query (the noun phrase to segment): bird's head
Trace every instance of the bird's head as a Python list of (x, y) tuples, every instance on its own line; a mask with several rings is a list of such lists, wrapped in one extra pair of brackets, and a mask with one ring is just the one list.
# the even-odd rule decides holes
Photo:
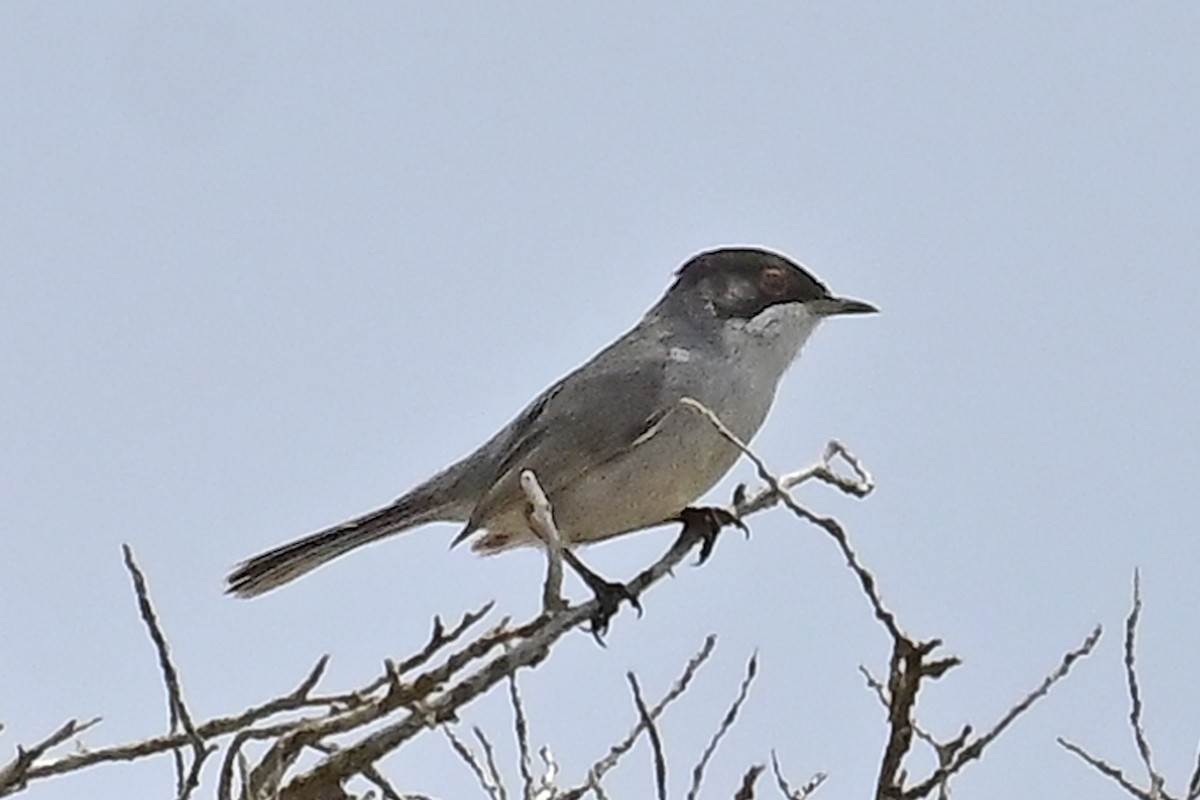
[(826, 286), (799, 264), (778, 253), (756, 247), (729, 247), (704, 251), (690, 258), (676, 273), (676, 279), (654, 311), (659, 316), (681, 316), (710, 329), (715, 321), (720, 328), (785, 339), (782, 344), (799, 347), (821, 320), (835, 315), (873, 313), (879, 309), (864, 301), (832, 295)]

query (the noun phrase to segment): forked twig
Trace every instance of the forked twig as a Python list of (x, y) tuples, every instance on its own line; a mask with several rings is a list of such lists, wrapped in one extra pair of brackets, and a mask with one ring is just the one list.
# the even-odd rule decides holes
[[(589, 768), (585, 782), (562, 793), (556, 800), (578, 800), (589, 791), (602, 795), (601, 782), (604, 776), (616, 766), (622, 757), (632, 748), (638, 737), (645, 728), (645, 724), (640, 718), (630, 732), (619, 742), (611, 747), (608, 753)], [(709, 635), (702, 646), (688, 662), (680, 676), (655, 706), (649, 710), (649, 718), (654, 721), (663, 713), (668, 706), (686, 692), (699, 669), (710, 657), (715, 647), (716, 635)]]
[(635, 673), (629, 672), (626, 676), (631, 688), (633, 697), (640, 721), (647, 731), (651, 745), (654, 758), (656, 786), (658, 800), (667, 800), (666, 777), (666, 764), (661, 737), (655, 723), (645, 703)]
[(34, 764), (48, 751), (101, 722), (101, 717), (95, 717), (82, 723), (75, 719), (69, 720), (41, 740), (27, 748), (18, 746), (16, 756), (7, 764), (0, 768), (0, 798), (22, 790), (26, 787)]
[(817, 772), (801, 787), (793, 789), (783, 774), (776, 752), (772, 749), (772, 769), (778, 788), (787, 800), (807, 800), (828, 777), (826, 772)]
[[(1128, 793), (1143, 800), (1174, 800), (1174, 796), (1166, 790), (1164, 775), (1154, 766), (1151, 748), (1143, 724), (1144, 707), (1137, 670), (1136, 641), (1142, 608), (1140, 571), (1134, 570), (1131, 610), (1126, 619), (1123, 646), (1123, 662), (1130, 705), (1128, 721), (1140, 760), (1147, 773), (1148, 787), (1139, 787), (1118, 767), (1090, 753), (1081, 746), (1063, 737), (1056, 739), (1059, 745), (1120, 786)], [(1200, 796), (1200, 752), (1196, 764), (1187, 785), (1185, 800), (1198, 800)]]

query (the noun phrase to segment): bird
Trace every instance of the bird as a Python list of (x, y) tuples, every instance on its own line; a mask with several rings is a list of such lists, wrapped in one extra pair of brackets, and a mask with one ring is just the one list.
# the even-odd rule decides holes
[(560, 538), (569, 556), (572, 548), (683, 519), (682, 514), (730, 470), (741, 454), (709, 421), (680, 403), (688, 397), (711, 410), (743, 443), (751, 440), (765, 421), (782, 377), (821, 322), (833, 316), (875, 313), (879, 309), (865, 301), (836, 296), (804, 266), (779, 252), (756, 246), (712, 248), (689, 257), (678, 269), (668, 289), (633, 328), (537, 396), (517, 416), (481, 446), (386, 505), (246, 559), (227, 576), (227, 593), (252, 598), (284, 585), (353, 550), (431, 522), (460, 523), (454, 544), (471, 539), (473, 550), (487, 555), (542, 542), (531, 527), (528, 502), (520, 484), (521, 472), (531, 469), (550, 501)]

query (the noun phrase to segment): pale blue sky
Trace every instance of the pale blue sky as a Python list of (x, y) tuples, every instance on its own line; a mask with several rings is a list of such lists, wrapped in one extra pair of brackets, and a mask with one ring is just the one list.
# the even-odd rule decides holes
[[(905, 625), (917, 636), (941, 636), (967, 664), (923, 695), (922, 720), (941, 734), (993, 721), (1101, 621), (1109, 631), (1098, 652), (959, 781), (963, 798), (1119, 796), (1052, 741), (1063, 734), (1133, 767), (1118, 649), (1133, 567), (1142, 567), (1147, 601), (1141, 652), (1150, 731), (1163, 771), (1184, 781), (1200, 735), (1197, 504), (1200, 124), (1200, 7), (1193, 3), (585, 4), (539, 3), (459, 7), (389, 3), (9, 4), (0, 5), (0, 365), (0, 639), (0, 748), (9, 753), (74, 716), (104, 715), (92, 746), (160, 732), (167, 716), (155, 660), (133, 607), (118, 544), (130, 542), (147, 572), (197, 717), (228, 713), (291, 687), (320, 653), (333, 653), (329, 687), (351, 687), (423, 641), (434, 613), (450, 617), (489, 598), (518, 618), (537, 608), (542, 561), (532, 552), (485, 560), (445, 548), (454, 529), (436, 525), (355, 555), (249, 604), (221, 596), (221, 578), (236, 559), (385, 502), (483, 440), (542, 388), (619, 334), (659, 297), (677, 264), (697, 250), (728, 242), (770, 245), (806, 263), (836, 291), (877, 302), (883, 314), (827, 324), (787, 380), (756, 448), (780, 470), (809, 464), (829, 436), (842, 437), (873, 469), (881, 488), (864, 503), (805, 488), (803, 502), (842, 519)], [(710, 631), (721, 641), (695, 692), (665, 722), (675, 795), (756, 647), (763, 670), (742, 722), (713, 766), (709, 796), (729, 797), (744, 767), (776, 748), (794, 779), (831, 772), (820, 798), (862, 797), (875, 776), (884, 724), (856, 666), (883, 669), (888, 645), (830, 541), (779, 511), (753, 520), (754, 537), (723, 539), (712, 562), (654, 590), (642, 619), (621, 615), (604, 651), (574, 635), (524, 684), (536, 744), (549, 743), (575, 779), (634, 719), (622, 675), (633, 668), (657, 695)], [(383, 765), (402, 788), (448, 798), (481, 796), (439, 736), (428, 736)], [(171, 790), (165, 758), (34, 786), (29, 798), (163, 797)], [(659, 530), (588, 551), (602, 573), (626, 576), (658, 554), (675, 533)], [(643, 750), (612, 781), (613, 796), (646, 796), (653, 771)], [(503, 696), (468, 711), (511, 749)]]

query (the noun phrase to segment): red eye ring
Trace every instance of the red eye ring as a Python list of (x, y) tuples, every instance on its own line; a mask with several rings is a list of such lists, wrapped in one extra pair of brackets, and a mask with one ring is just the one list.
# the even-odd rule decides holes
[(772, 268), (764, 271), (760, 278), (760, 287), (764, 294), (773, 297), (781, 296), (786, 291), (788, 283), (787, 277), (785, 273), (782, 269)]

